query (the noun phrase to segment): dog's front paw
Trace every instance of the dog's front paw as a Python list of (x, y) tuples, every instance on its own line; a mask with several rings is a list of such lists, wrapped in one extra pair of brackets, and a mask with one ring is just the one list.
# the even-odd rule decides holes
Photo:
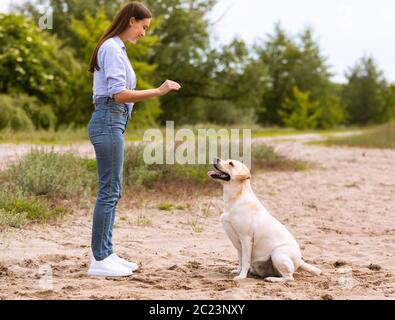
[(278, 280), (283, 278), (273, 277), (268, 277), (264, 278), (264, 281), (269, 282), (273, 282), (271, 283), (275, 282), (279, 282), (280, 281)]
[(235, 277), (234, 276), (234, 281), (238, 281), (246, 279), (246, 276), (244, 275), (240, 275)]
[(240, 274), (241, 270), (241, 268), (238, 268), (233, 270), (232, 269), (231, 274)]

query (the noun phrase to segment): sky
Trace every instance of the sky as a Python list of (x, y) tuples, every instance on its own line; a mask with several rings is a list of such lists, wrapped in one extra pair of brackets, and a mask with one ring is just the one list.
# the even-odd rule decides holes
[[(218, 0), (218, 3), (208, 15), (212, 23), (210, 31), (214, 44), (227, 44), (236, 36), (251, 44), (257, 41), (266, 39), (268, 34), (272, 33), (276, 22), (280, 22), (283, 28), (292, 36), (296, 35), (308, 27), (313, 29), (315, 38), (319, 43), (322, 53), (326, 58), (334, 75), (333, 80), (339, 82), (345, 82), (344, 72), (366, 54), (374, 57), (380, 69), (382, 69), (387, 80), (395, 83), (395, 17), (395, 0)], [(6, 12), (10, 2), (18, 3), (23, 0), (0, 0), (0, 12)]]
[(267, 39), (267, 34), (273, 32), (275, 23), (280, 22), (283, 28), (291, 35), (296, 35), (307, 27), (311, 27), (323, 53), (334, 74), (333, 80), (339, 82), (345, 82), (344, 72), (365, 55), (372, 55), (388, 80), (395, 83), (395, 0), (220, 0), (210, 15), (213, 22), (219, 21), (213, 25), (212, 34), (217, 43), (229, 43), (236, 35), (251, 45), (255, 41)]

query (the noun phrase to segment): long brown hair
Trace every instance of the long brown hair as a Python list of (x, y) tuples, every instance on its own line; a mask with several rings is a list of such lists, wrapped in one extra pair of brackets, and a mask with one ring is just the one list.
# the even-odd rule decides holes
[(133, 2), (126, 4), (118, 13), (109, 27), (104, 33), (99, 40), (94, 50), (90, 60), (89, 67), (88, 71), (93, 73), (96, 70), (100, 70), (100, 67), (98, 66), (97, 57), (99, 49), (103, 42), (110, 38), (118, 35), (128, 28), (130, 20), (133, 16), (137, 21), (144, 19), (153, 17), (152, 16), (151, 12), (141, 3), (134, 1)]

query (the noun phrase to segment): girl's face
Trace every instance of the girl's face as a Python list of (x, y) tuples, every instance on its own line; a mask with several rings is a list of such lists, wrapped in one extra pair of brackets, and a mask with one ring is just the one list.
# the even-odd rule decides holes
[(126, 30), (125, 35), (126, 40), (127, 40), (133, 43), (136, 43), (138, 39), (144, 36), (150, 24), (151, 20), (150, 18), (146, 18), (141, 20), (136, 20), (133, 16), (130, 20), (129, 28)]

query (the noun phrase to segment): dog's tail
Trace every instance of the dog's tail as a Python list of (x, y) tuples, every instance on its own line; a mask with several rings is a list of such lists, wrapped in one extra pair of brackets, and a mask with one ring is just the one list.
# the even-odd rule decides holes
[(317, 276), (321, 274), (323, 272), (320, 269), (312, 265), (305, 262), (306, 261), (301, 260), (300, 268), (301, 268), (306, 271), (307, 271), (312, 274)]

